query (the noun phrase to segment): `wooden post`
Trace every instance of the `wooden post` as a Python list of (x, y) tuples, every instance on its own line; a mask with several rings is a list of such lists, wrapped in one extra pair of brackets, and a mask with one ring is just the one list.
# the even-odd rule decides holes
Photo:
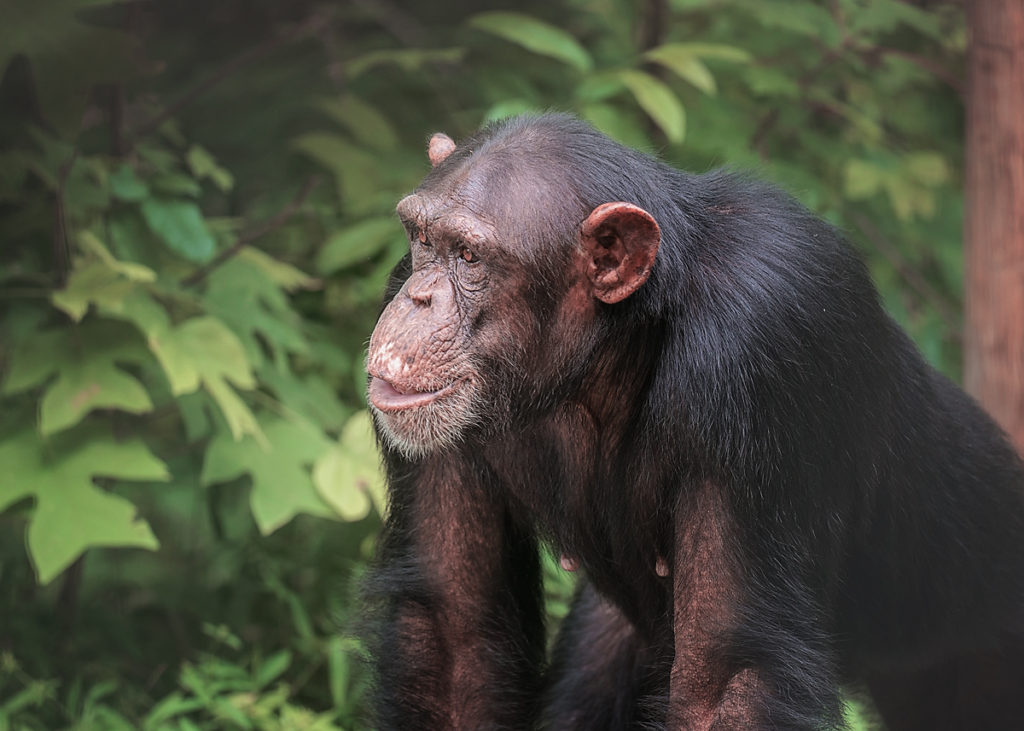
[(969, 39), (969, 87), (967, 105), (965, 248), (965, 380), (967, 388), (1010, 435), (1020, 452), (1024, 455), (1024, 0), (975, 0), (967, 3)]

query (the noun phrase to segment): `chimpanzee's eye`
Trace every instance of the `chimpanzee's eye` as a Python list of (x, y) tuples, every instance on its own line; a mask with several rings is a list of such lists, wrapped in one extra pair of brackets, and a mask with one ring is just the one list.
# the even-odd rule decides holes
[(425, 233), (422, 229), (418, 229), (414, 234), (414, 238), (418, 240), (420, 244), (426, 247), (430, 247), (431, 243), (429, 242)]
[(462, 259), (468, 263), (475, 263), (479, 261), (479, 257), (471, 250), (467, 247), (462, 247), (460, 250), (459, 255)]

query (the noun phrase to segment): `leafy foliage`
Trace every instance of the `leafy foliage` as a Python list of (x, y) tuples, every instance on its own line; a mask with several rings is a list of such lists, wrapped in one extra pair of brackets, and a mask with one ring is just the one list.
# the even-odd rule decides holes
[[(362, 392), (364, 347), (389, 270), (407, 246), (392, 206), (428, 170), (422, 142), (436, 128), (460, 137), (491, 118), (553, 107), (577, 112), (613, 137), (695, 171), (727, 163), (773, 177), (861, 244), (888, 306), (939, 366), (956, 375), (959, 361), (961, 118), (958, 71), (966, 40), (957, 3), (930, 3), (928, 11), (900, 0), (774, 0), (568, 1), (506, 8), (457, 3), (426, 9), (413, 3), (258, 2), (176, 6), (102, 0), (14, 1), (0, 29), (0, 524), (0, 607), (9, 621), (0, 631), (0, 728), (323, 729), (358, 727), (362, 689), (351, 594), (384, 511), (382, 483)], [(551, 617), (564, 615), (573, 584), (549, 556), (545, 564)]]

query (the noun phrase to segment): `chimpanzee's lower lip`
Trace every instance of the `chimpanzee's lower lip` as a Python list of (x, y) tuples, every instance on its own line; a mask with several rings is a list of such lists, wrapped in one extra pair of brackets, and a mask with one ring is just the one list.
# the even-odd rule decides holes
[(420, 407), (430, 404), (452, 390), (458, 382), (453, 383), (435, 391), (403, 393), (394, 388), (392, 384), (382, 378), (371, 377), (368, 392), (369, 399), (373, 406), (382, 412), (396, 412)]

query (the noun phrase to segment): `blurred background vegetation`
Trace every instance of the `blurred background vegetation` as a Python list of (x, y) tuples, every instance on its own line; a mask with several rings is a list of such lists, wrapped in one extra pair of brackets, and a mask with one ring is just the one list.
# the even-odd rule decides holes
[[(427, 171), (425, 139), (439, 129), (458, 139), (490, 119), (532, 110), (574, 111), (613, 137), (696, 172), (728, 164), (775, 181), (848, 233), (868, 261), (888, 307), (936, 366), (959, 378), (960, 340), (964, 21), (959, 3), (938, 0), (565, 0), (521, 3), (380, 1), (4, 0), (0, 44), (0, 729), (350, 729), (363, 727), (354, 590), (380, 523), (382, 487), (364, 402), (364, 351), (387, 273), (407, 247), (392, 207)], [(549, 561), (547, 573), (552, 616), (563, 614), (571, 582)]]

